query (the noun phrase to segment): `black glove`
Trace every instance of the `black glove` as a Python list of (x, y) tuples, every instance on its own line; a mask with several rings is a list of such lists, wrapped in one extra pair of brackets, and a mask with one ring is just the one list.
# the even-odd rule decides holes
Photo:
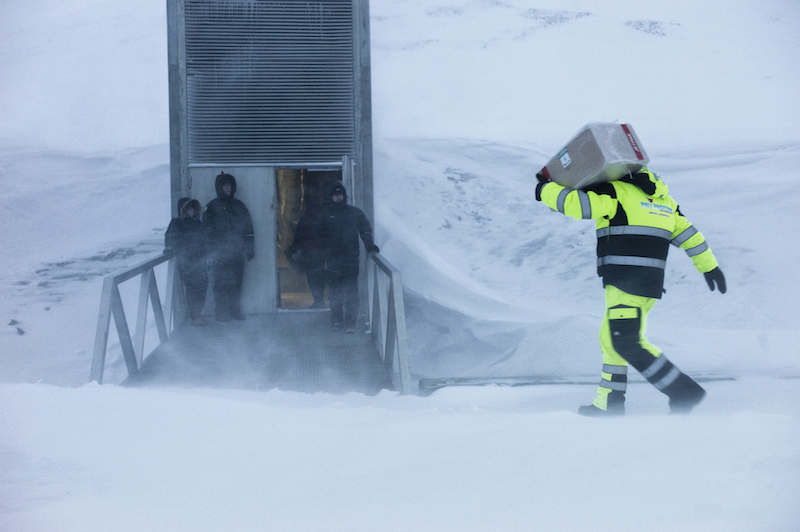
[(546, 183), (550, 182), (549, 179), (540, 173), (537, 173), (536, 176), (538, 183), (535, 190), (535, 197), (536, 201), (542, 201), (541, 196), (541, 190)]
[(716, 268), (708, 272), (704, 273), (704, 275), (709, 287), (712, 292), (715, 288), (715, 282), (720, 292), (724, 294), (726, 291), (726, 283), (725, 278), (722, 272), (718, 266)]
[(377, 253), (379, 252), (379, 248), (378, 246), (374, 244), (370, 244), (370, 245), (365, 246), (368, 253)]

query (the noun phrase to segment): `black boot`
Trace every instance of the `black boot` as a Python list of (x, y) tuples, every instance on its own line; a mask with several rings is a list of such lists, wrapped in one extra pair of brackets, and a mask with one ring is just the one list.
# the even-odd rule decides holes
[(592, 404), (579, 407), (578, 414), (589, 417), (604, 417), (621, 416), (625, 414), (625, 396), (623, 392), (617, 391), (613, 391), (609, 393), (607, 401), (607, 409), (604, 410)]
[(688, 413), (704, 399), (706, 392), (699, 384), (685, 374), (682, 373), (673, 383), (662, 391), (670, 398), (669, 402), (671, 413), (678, 414), (684, 414)]

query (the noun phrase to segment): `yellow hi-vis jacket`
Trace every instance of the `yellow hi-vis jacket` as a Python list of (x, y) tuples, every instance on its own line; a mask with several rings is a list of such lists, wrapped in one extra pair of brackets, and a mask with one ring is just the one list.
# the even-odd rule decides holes
[(539, 190), (541, 200), (551, 208), (575, 219), (596, 219), (598, 273), (603, 279), (603, 286), (612, 285), (628, 293), (645, 297), (658, 298), (662, 296), (666, 261), (670, 244), (678, 246), (687, 252), (700, 274), (708, 272), (719, 266), (704, 238), (681, 213), (677, 204), (669, 195), (667, 186), (650, 169), (644, 168), (637, 173), (619, 180), (577, 190), (570, 189), (553, 182), (546, 183)]

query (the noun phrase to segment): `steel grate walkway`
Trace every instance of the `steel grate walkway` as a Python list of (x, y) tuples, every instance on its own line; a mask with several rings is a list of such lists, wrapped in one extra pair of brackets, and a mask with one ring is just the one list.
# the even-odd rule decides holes
[(272, 315), (248, 316), (247, 320), (221, 323), (211, 319), (207, 327), (183, 327), (175, 331), (169, 341), (159, 346), (143, 363), (139, 371), (124, 381), (123, 385), (137, 386), (208, 387), (259, 390), (280, 389), (285, 391), (342, 393), (357, 392), (373, 395), (384, 389), (393, 389), (392, 382), (380, 356), (369, 335), (362, 331), (352, 334), (331, 331), (329, 312), (284, 312)]

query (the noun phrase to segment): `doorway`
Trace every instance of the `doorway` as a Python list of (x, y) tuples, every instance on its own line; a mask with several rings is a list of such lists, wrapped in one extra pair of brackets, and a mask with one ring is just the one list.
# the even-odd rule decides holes
[(313, 240), (313, 226), (324, 200), (324, 192), (330, 182), (342, 180), (342, 168), (276, 168), (276, 210), (277, 246), (276, 255), (278, 278), (278, 309), (286, 310), (323, 309), (327, 307), (324, 291), (324, 271), (320, 262), (322, 251), (318, 242)]

